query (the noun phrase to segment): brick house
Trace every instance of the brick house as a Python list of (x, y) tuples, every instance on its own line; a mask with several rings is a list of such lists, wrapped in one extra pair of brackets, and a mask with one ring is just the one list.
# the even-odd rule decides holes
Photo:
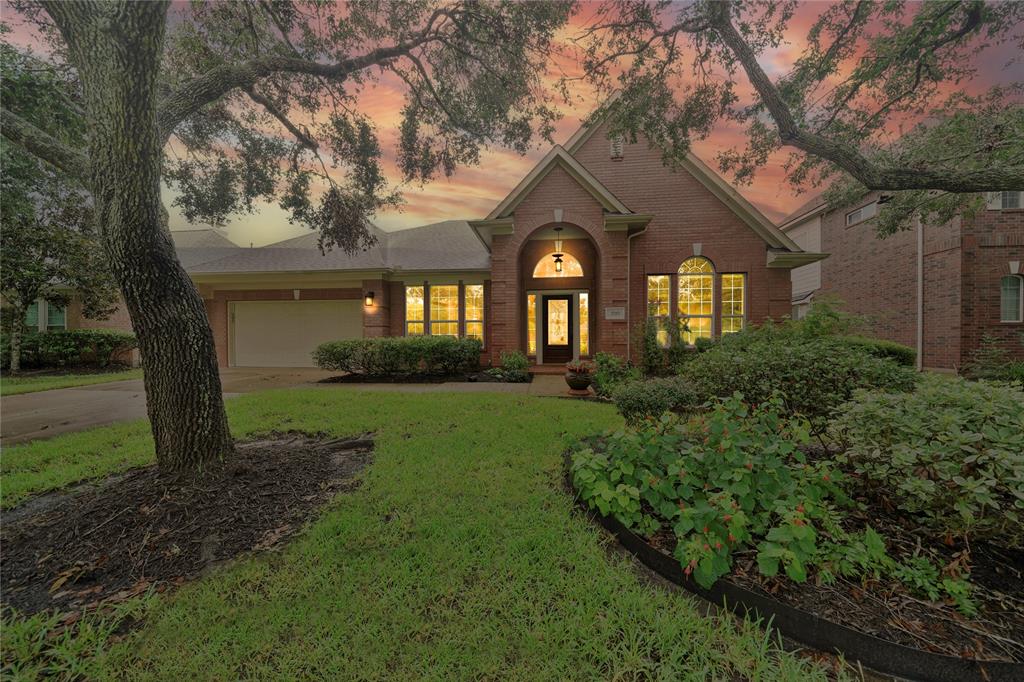
[(869, 317), (874, 335), (919, 349), (919, 363), (926, 368), (957, 370), (977, 350), (984, 335), (990, 336), (1018, 360), (1024, 357), (1024, 192), (1003, 192), (988, 194), (986, 208), (972, 217), (962, 216), (944, 225), (925, 225), (881, 239), (876, 236), (873, 220), (880, 195), (873, 192), (851, 206), (829, 210), (821, 196), (814, 198), (781, 222), (780, 229), (804, 248), (829, 252), (828, 259), (792, 270), (794, 316), (801, 316), (815, 296), (832, 295), (842, 300), (846, 311)]
[(557, 144), (487, 217), (476, 220), (455, 220), (393, 232), (377, 231), (378, 245), (352, 257), (338, 252), (319, 253), (314, 233), (261, 248), (239, 248), (208, 230), (174, 234), (180, 258), (204, 298), (222, 366), (301, 366), (311, 364), (310, 353), (322, 341), (360, 337), (445, 334), (482, 338), (485, 363), (499, 363), (502, 351), (522, 350), (537, 364), (556, 364), (606, 351), (633, 357), (631, 331), (652, 315), (664, 324), (687, 319), (691, 343), (698, 336), (716, 337), (791, 311), (791, 268), (819, 261), (825, 255), (803, 249), (693, 155), (676, 170), (665, 167), (658, 150), (609, 138), (605, 124), (584, 125), (564, 146)]

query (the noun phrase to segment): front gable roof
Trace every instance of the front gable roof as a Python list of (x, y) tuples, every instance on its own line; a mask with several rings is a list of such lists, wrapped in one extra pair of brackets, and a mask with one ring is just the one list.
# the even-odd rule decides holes
[[(720, 176), (690, 151), (680, 165), (723, 203), (772, 248), (798, 252), (803, 251), (794, 241), (787, 236), (770, 220)], [(577, 130), (566, 144), (566, 150), (571, 155), (575, 155), (593, 135), (604, 121), (607, 113), (591, 118)], [(604, 106), (604, 112), (608, 112), (608, 105), (619, 97), (616, 92)]]
[(562, 168), (582, 187), (596, 199), (608, 213), (628, 214), (632, 213), (620, 200), (560, 145), (555, 145), (548, 153), (487, 217), (486, 220), (495, 220), (509, 217), (537, 185), (556, 167)]

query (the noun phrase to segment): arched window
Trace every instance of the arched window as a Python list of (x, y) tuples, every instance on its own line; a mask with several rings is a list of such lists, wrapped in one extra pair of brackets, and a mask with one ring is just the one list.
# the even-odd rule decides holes
[(678, 286), (677, 309), (679, 321), (686, 323), (688, 330), (683, 333), (682, 337), (686, 343), (693, 344), (697, 338), (712, 338), (713, 310), (714, 269), (710, 260), (702, 257), (692, 257), (683, 262), (678, 271)]
[(1024, 322), (1024, 277), (1017, 275), (1008, 275), (1001, 278), (1000, 305), (1000, 318), (1002, 322)]
[(533, 278), (555, 278), (578, 277), (584, 276), (583, 268), (577, 258), (567, 253), (562, 253), (562, 266), (561, 271), (556, 270), (556, 266), (554, 258), (554, 251), (542, 257), (537, 263), (533, 271)]

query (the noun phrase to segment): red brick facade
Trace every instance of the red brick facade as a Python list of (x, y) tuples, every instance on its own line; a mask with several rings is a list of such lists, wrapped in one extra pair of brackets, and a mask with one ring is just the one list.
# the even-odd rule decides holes
[[(923, 367), (941, 369), (959, 369), (978, 347), (984, 333), (996, 337), (1013, 356), (1024, 360), (1024, 324), (1000, 322), (1000, 279), (1010, 273), (1010, 261), (1024, 262), (1024, 210), (982, 210), (972, 218), (956, 219), (945, 225), (923, 226)], [(826, 213), (821, 218), (821, 250), (831, 255), (821, 263), (821, 294), (832, 294), (841, 300), (845, 311), (868, 317), (873, 335), (913, 347), (917, 345), (918, 300), (917, 295), (918, 251), (916, 230), (909, 230), (879, 240), (873, 221), (845, 226), (845, 215), (854, 206)], [(857, 205), (868, 204), (878, 197), (871, 194)]]

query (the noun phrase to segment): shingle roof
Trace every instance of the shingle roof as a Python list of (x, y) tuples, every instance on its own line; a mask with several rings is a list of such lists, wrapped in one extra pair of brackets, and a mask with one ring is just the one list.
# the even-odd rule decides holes
[(350, 255), (336, 249), (321, 254), (318, 244), (318, 234), (311, 233), (262, 247), (228, 249), (219, 255), (208, 249), (206, 254), (216, 256), (209, 259), (200, 254), (186, 254), (195, 261), (191, 265), (183, 263), (189, 272), (200, 274), (270, 272), (386, 270), (484, 270), (489, 268), (489, 254), (466, 221), (452, 220), (388, 233), (373, 226), (371, 230), (379, 242), (369, 249)]
[(783, 228), (786, 227), (796, 219), (813, 212), (825, 206), (827, 202), (824, 193), (813, 196), (802, 204), (796, 209), (779, 221), (778, 225)]
[(172, 230), (171, 235), (176, 249), (207, 248), (239, 248), (238, 245), (229, 240), (224, 234), (214, 228), (202, 228), (186, 230)]

